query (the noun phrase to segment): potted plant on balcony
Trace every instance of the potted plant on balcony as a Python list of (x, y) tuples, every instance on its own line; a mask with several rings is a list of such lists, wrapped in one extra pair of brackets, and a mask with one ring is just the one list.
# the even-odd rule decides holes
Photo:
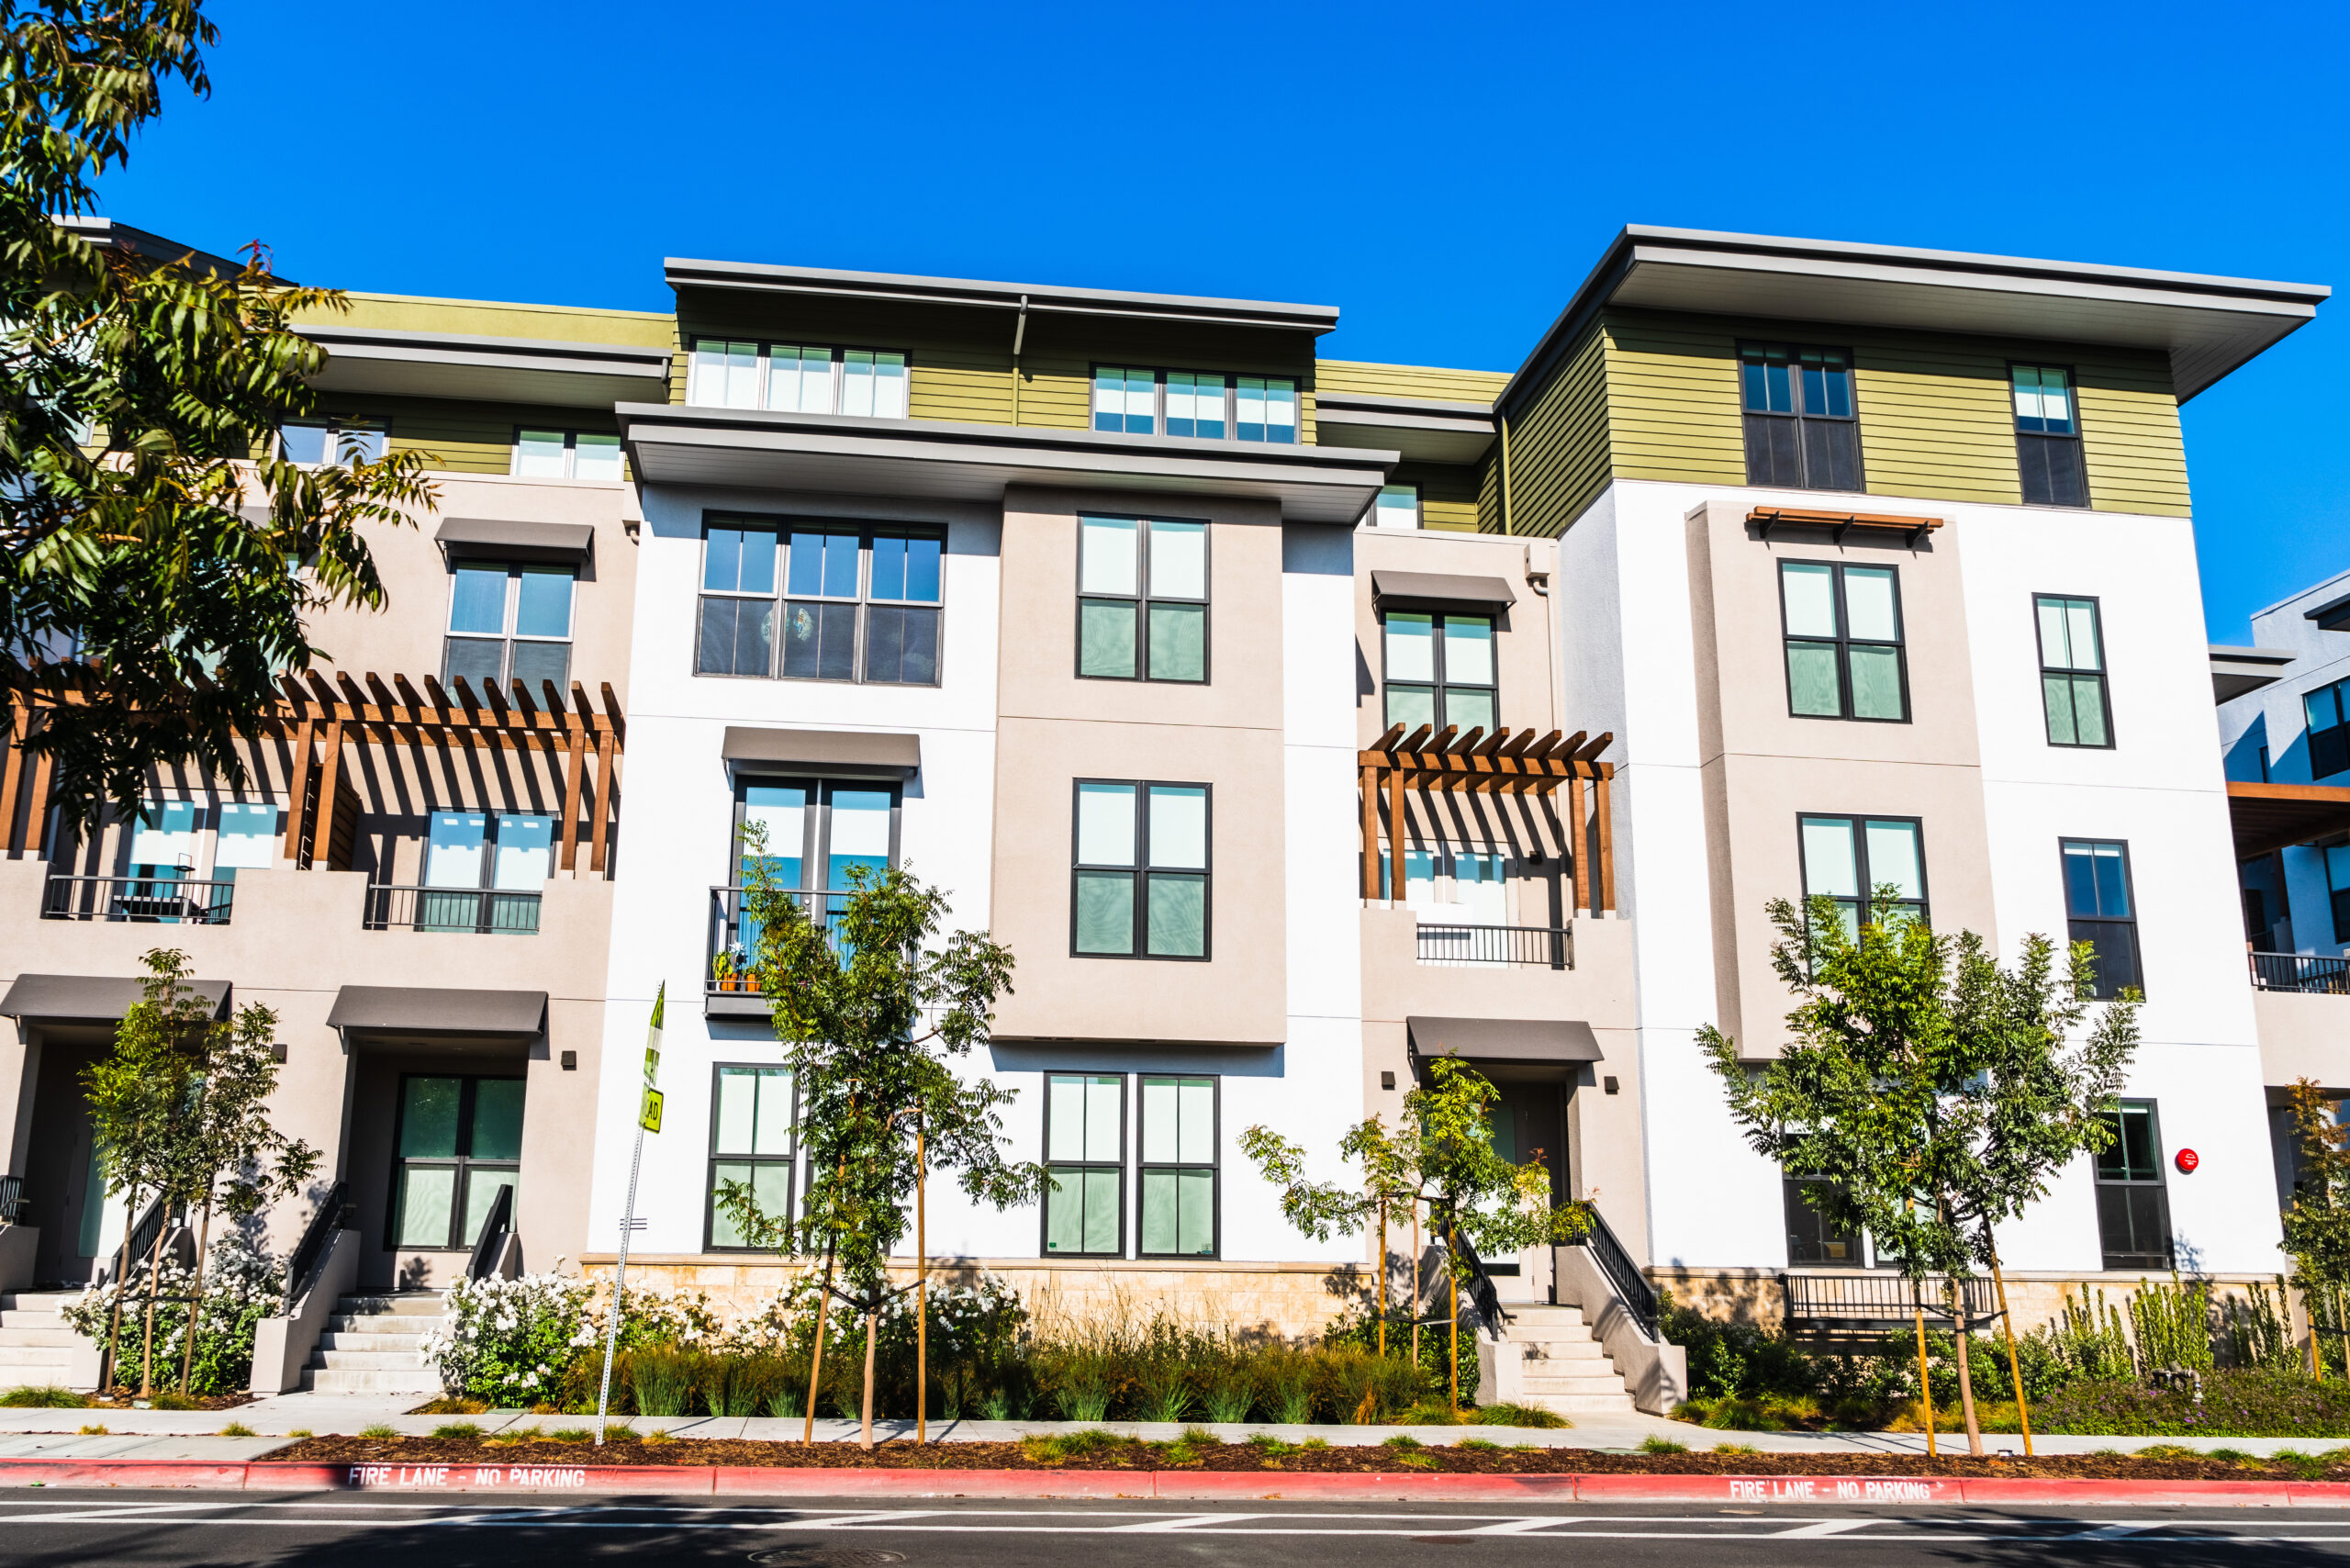
[(712, 957), (711, 966), (712, 988), (722, 992), (738, 989), (739, 980), (730, 952), (722, 951)]

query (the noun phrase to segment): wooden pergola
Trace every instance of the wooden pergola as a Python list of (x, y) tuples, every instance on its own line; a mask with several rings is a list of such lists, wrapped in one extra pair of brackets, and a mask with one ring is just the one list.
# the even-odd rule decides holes
[(1361, 772), (1363, 898), (1380, 899), (1381, 811), (1384, 801), (1388, 842), (1397, 853), (1395, 877), (1402, 878), (1401, 854), (1407, 836), (1406, 798), (1415, 791), (1463, 791), (1496, 797), (1567, 796), (1561, 821), (1573, 879), (1573, 909), (1595, 913), (1614, 910), (1610, 791), (1615, 765), (1595, 760), (1614, 739), (1612, 732), (1600, 734), (1472, 729), (1463, 734), (1450, 725), (1438, 733), (1426, 723), (1409, 733), (1396, 723), (1357, 757)]
[[(588, 842), (591, 872), (604, 871), (618, 762), (625, 743), (625, 719), (610, 683), (600, 683), (601, 709), (577, 680), (567, 693), (543, 680), (536, 696), (519, 679), (503, 689), (487, 682), (477, 690), (461, 677), (445, 688), (431, 675), (415, 683), (406, 675), (326, 675), (315, 669), (279, 678), (284, 699), (267, 711), (254, 733), (288, 738), (292, 755), (285, 856), (307, 869), (323, 850), (331, 865), (355, 828), (358, 800), (343, 771), (345, 741), (458, 744), (541, 754), (562, 760), (561, 867), (574, 870), (582, 836)], [(49, 799), (51, 760), (44, 753), (28, 758), (22, 745), (50, 710), (88, 701), (88, 674), (71, 665), (48, 665), (9, 689), (7, 747), (0, 767), (0, 852), (13, 854), (38, 842)], [(20, 792), (31, 807), (23, 833), (17, 827)], [(583, 810), (593, 756), (592, 810)]]

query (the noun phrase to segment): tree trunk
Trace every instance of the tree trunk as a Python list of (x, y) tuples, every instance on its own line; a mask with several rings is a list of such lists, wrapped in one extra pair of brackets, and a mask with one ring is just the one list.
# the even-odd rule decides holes
[(203, 1212), (196, 1254), (196, 1271), (187, 1309), (183, 1361), (179, 1388), (182, 1394), (190, 1393), (194, 1346), (200, 1317), (207, 1257), (211, 1204), (207, 1202)]
[(1962, 1407), (1971, 1456), (1981, 1457), (1984, 1450), (1971, 1383), (1971, 1325), (1966, 1310), (1963, 1281), (1953, 1280), (1952, 1283), (1955, 1349)]
[[(127, 1193), (126, 1227), (119, 1246), (114, 1276), (115, 1291), (107, 1338), (103, 1351), (99, 1381), (101, 1392), (113, 1386), (118, 1373), (118, 1358), (123, 1296), (126, 1290), (129, 1241), (137, 1221), (137, 1190), (133, 1186)], [(2311, 1336), (2312, 1355), (2314, 1359), (2317, 1340), (2313, 1327)]]
[(803, 1446), (813, 1446), (812, 1426), (821, 1383), (821, 1369), (825, 1340), (835, 1254), (834, 1248), (828, 1246), (816, 1310), (817, 1321), (811, 1357), (811, 1375), (803, 1428)]
[(162, 1245), (171, 1228), (169, 1206), (167, 1203), (162, 1212), (162, 1220), (151, 1254), (144, 1321), (141, 1380), (139, 1397), (152, 1397), (153, 1334), (156, 1296)]
[(862, 1412), (859, 1442), (862, 1449), (868, 1452), (875, 1447), (873, 1434), (874, 1395), (878, 1313), (869, 1304), (866, 1313), (866, 1339), (863, 1375)]

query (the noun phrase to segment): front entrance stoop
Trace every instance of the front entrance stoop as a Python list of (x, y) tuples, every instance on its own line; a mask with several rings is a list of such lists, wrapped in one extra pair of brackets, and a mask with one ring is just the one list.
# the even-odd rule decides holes
[(1620, 1371), (1588, 1327), (1579, 1307), (1561, 1305), (1505, 1304), (1498, 1335), (1489, 1328), (1479, 1332), (1479, 1404), (1516, 1403), (1570, 1417), (1608, 1414), (1634, 1415), (1636, 1406)]
[(445, 1296), (439, 1291), (349, 1294), (341, 1297), (302, 1376), (301, 1388), (321, 1394), (439, 1394), (442, 1389), (438, 1374), (423, 1361), (420, 1350), (423, 1337), (447, 1325)]

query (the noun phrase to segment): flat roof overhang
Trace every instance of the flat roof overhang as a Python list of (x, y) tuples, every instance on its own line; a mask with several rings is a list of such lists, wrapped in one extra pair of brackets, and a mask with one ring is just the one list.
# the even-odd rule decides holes
[(672, 363), (670, 350), (654, 347), (425, 332), (301, 322), (297, 330), (329, 351), (329, 363), (311, 384), (321, 392), (425, 397), (603, 409), (616, 402), (666, 396)]
[(1317, 391), (1315, 409), (1318, 444), (1394, 450), (1406, 461), (1459, 465), (1479, 461), (1496, 438), (1492, 406), (1483, 404)]
[(2230, 781), (2227, 790), (2237, 859), (2248, 859), (2277, 850), (2350, 832), (2350, 788)]
[(1600, 309), (1609, 305), (1861, 326), (1903, 328), (2156, 350), (2169, 356), (2177, 397), (2186, 401), (2309, 320), (2332, 292), (2327, 286), (1997, 255), (1633, 225), (1623, 230), (1495, 403), (1501, 409), (1540, 385)]
[(2235, 698), (2273, 684), (2283, 678), (2284, 669), (2300, 655), (2292, 651), (2210, 644), (2209, 653), (2216, 703), (2224, 703)]
[(632, 473), (642, 482), (998, 502), (1009, 485), (1031, 485), (1274, 499), (1287, 521), (1353, 525), (1370, 507), (1397, 458), (1393, 451), (1270, 444), (946, 421), (624, 403), (616, 409)]

